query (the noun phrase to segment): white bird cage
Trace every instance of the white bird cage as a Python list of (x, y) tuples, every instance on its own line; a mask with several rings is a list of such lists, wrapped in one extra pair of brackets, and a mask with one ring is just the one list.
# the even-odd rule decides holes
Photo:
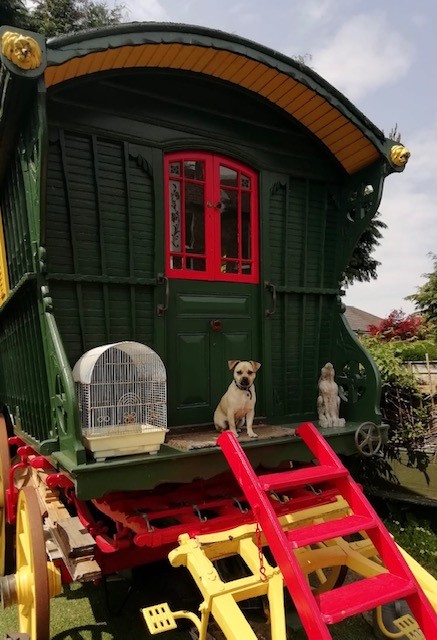
[(126, 341), (97, 347), (85, 353), (74, 366), (73, 373), (80, 410), (84, 443), (94, 454), (97, 459), (142, 452), (156, 453), (164, 440), (167, 429), (166, 374), (164, 364), (158, 355), (148, 346), (136, 342)]

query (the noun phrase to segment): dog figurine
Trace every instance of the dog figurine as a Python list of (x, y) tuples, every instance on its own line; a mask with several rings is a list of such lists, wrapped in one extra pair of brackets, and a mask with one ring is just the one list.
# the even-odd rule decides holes
[(215, 428), (219, 431), (223, 431), (229, 428), (238, 438), (237, 428), (242, 426), (246, 420), (247, 435), (252, 438), (258, 437), (252, 428), (255, 411), (256, 395), (254, 383), (256, 373), (262, 364), (252, 361), (229, 360), (228, 363), (229, 370), (233, 370), (233, 379), (226, 392), (222, 397), (214, 413), (214, 422)]

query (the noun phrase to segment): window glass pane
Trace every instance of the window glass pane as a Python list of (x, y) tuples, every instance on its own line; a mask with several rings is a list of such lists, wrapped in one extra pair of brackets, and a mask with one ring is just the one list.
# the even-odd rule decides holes
[(249, 177), (244, 175), (245, 174), (241, 174), (240, 179), (240, 184), (241, 188), (248, 189), (250, 189), (251, 185), (251, 181)]
[(187, 258), (186, 261), (186, 268), (187, 270), (198, 271), (205, 271), (206, 269), (206, 260), (203, 258)]
[(181, 252), (181, 185), (179, 181), (170, 180), (169, 185), (170, 218), (170, 252)]
[(204, 185), (202, 184), (187, 182), (185, 186), (185, 249), (187, 253), (205, 254), (205, 230), (204, 207)]
[(220, 184), (228, 186), (238, 186), (237, 181), (237, 172), (230, 168), (220, 164)]
[(182, 269), (182, 259), (181, 257), (173, 256), (170, 261), (171, 263), (171, 268), (174, 269)]
[(204, 162), (202, 161), (186, 160), (188, 161), (184, 161), (184, 177), (199, 180), (204, 180)]
[(243, 263), (242, 266), (242, 273), (245, 275), (250, 275), (252, 271), (252, 264), (250, 263)]
[(250, 221), (251, 223), (250, 214), (250, 192), (242, 192), (241, 197), (242, 233), (242, 259), (251, 259), (251, 230)]
[(221, 265), (221, 272), (224, 273), (238, 273), (238, 261), (224, 260), (222, 260)]
[(221, 206), (220, 210), (221, 228), (221, 256), (225, 258), (238, 258), (238, 191), (227, 190), (221, 189)]
[(181, 171), (180, 162), (171, 162), (169, 166), (169, 170), (170, 176), (179, 176), (181, 175)]

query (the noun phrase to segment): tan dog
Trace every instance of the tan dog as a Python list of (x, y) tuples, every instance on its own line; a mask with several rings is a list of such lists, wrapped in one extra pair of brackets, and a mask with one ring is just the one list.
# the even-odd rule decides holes
[(244, 420), (246, 421), (247, 435), (252, 438), (256, 438), (257, 435), (252, 428), (255, 411), (256, 396), (254, 384), (253, 383), (257, 372), (261, 365), (260, 363), (253, 361), (248, 361), (230, 360), (228, 363), (229, 370), (234, 370), (233, 379), (226, 392), (222, 397), (218, 406), (214, 414), (214, 422), (215, 428), (219, 431), (223, 431), (229, 428), (238, 438), (237, 427), (244, 425)]

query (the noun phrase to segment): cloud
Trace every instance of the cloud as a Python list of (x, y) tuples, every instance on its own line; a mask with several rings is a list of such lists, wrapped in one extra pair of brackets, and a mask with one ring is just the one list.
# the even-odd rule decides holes
[(128, 3), (129, 19), (133, 21), (165, 21), (169, 20), (167, 12), (159, 0), (136, 0), (138, 1)]
[(384, 13), (375, 12), (370, 14), (358, 14), (345, 21), (334, 35), (329, 43), (313, 51), (313, 65), (317, 72), (352, 100), (356, 100), (384, 85), (393, 84), (406, 75), (412, 63), (412, 45), (399, 33), (394, 30)]

